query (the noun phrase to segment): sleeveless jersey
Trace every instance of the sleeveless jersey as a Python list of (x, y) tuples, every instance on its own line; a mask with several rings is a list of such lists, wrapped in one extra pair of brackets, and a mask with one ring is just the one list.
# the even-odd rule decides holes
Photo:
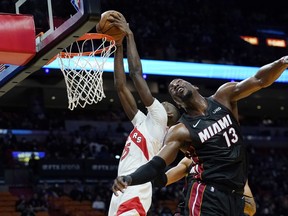
[(192, 117), (186, 114), (182, 115), (179, 121), (183, 123), (187, 128), (189, 130), (192, 142), (187, 151), (189, 157), (191, 157), (197, 165), (193, 167), (194, 178), (209, 184), (213, 184), (223, 185), (229, 188), (243, 190), (247, 176), (247, 157), (242, 135), (238, 121), (235, 118), (230, 110), (215, 100), (211, 97), (205, 99), (208, 101), (208, 107), (204, 116), (198, 116)]
[(167, 113), (163, 105), (155, 98), (153, 104), (149, 107), (147, 107), (148, 111), (147, 116), (139, 110), (133, 119), (131, 123), (135, 126), (128, 137), (119, 162), (118, 171), (118, 176), (127, 175), (133, 172), (142, 165), (148, 162), (154, 156), (158, 153), (163, 144), (163, 140), (165, 135), (167, 131), (167, 122), (168, 120)]

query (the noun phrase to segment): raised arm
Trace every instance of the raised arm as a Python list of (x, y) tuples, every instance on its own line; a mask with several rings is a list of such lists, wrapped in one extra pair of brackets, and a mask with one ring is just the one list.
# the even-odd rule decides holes
[(129, 27), (128, 23), (126, 21), (125, 17), (112, 14), (111, 18), (109, 20), (122, 31), (125, 32), (126, 36), (127, 44), (127, 57), (129, 70), (129, 74), (134, 83), (134, 84), (139, 95), (143, 103), (146, 107), (148, 107), (153, 103), (154, 99), (148, 86), (144, 78), (143, 78), (141, 61), (138, 53), (133, 33)]
[(128, 88), (126, 82), (126, 77), (124, 69), (123, 60), (123, 45), (121, 44), (117, 46), (114, 57), (114, 84), (116, 88), (120, 101), (125, 112), (127, 116), (130, 120), (132, 120), (136, 114), (138, 110), (136, 102), (132, 94)]
[(130, 31), (127, 35), (127, 54), (129, 70), (130, 77), (131, 77), (133, 81), (137, 91), (143, 103), (146, 107), (148, 107), (153, 103), (154, 99), (148, 86), (147, 83), (143, 77), (142, 71), (142, 67), (139, 55), (137, 50), (136, 45), (132, 31)]
[(273, 62), (268, 64), (261, 67), (255, 75), (244, 80), (240, 82), (234, 83), (233, 82), (224, 84), (218, 89), (215, 95), (215, 98), (220, 100), (225, 100), (227, 99), (232, 102), (235, 102), (250, 95), (255, 92), (261, 89), (269, 86), (278, 79), (288, 66), (288, 56), (285, 56)]

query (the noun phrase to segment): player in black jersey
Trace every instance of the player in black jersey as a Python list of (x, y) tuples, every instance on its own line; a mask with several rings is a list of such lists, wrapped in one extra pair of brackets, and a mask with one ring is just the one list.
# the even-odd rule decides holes
[(164, 146), (158, 154), (151, 161), (137, 169), (134, 173), (126, 176), (120, 176), (116, 178), (112, 187), (113, 192), (122, 191), (129, 185), (136, 185), (153, 180), (160, 172), (164, 172), (166, 166), (171, 164), (176, 158), (179, 150), (185, 153), (188, 158), (192, 158), (198, 165), (197, 171), (198, 173), (190, 184), (186, 199), (185, 215), (191, 215), (204, 216), (209, 215), (218, 216), (238, 216), (243, 215), (244, 207), (244, 200), (243, 193), (245, 184), (247, 180), (247, 160), (246, 151), (238, 120), (238, 114), (237, 101), (244, 98), (261, 89), (270, 86), (285, 70), (288, 66), (288, 55), (261, 67), (255, 75), (240, 82), (228, 82), (219, 87), (217, 91), (208, 98), (204, 97), (198, 92), (198, 88), (190, 83), (182, 79), (173, 79), (169, 85), (169, 92), (172, 98), (179, 107), (183, 108), (186, 112), (181, 118), (179, 123), (169, 129), (164, 141)]
[[(192, 160), (186, 157), (185, 157), (174, 167), (173, 167), (167, 171), (166, 170), (165, 176), (158, 176), (157, 180), (158, 180), (159, 177), (159, 181), (154, 180), (154, 185), (161, 188), (162, 187), (170, 185), (176, 182), (185, 177), (185, 182), (182, 193), (183, 193), (185, 197), (185, 193), (186, 195), (189, 188), (189, 184), (197, 175), (197, 167), (198, 165)], [(243, 214), (248, 216), (252, 216), (255, 215), (256, 211), (256, 204), (253, 195), (249, 186), (248, 181), (246, 181), (246, 182), (243, 195), (244, 195), (245, 205)], [(179, 205), (179, 206), (181, 210), (180, 215), (184, 215), (184, 206), (182, 202)], [(161, 181), (162, 178), (167, 179), (167, 181)]]

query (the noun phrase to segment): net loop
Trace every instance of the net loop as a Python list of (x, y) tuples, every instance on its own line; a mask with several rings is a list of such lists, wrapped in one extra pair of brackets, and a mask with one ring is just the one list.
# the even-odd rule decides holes
[(6, 69), (5, 64), (0, 64), (0, 73)]
[(105, 96), (103, 85), (103, 76), (104, 66), (108, 58), (115, 52), (116, 48), (115, 42), (113, 38), (107, 35), (92, 33), (84, 35), (74, 42), (68, 47), (58, 54), (57, 58), (59, 62), (60, 68), (64, 76), (65, 83), (67, 88), (68, 108), (72, 110), (79, 106), (83, 108), (88, 104), (90, 105), (95, 104), (102, 100)]

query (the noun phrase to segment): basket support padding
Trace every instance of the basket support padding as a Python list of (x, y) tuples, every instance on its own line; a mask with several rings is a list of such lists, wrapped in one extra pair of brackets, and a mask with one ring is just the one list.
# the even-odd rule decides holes
[(0, 14), (0, 63), (5, 64), (21, 65), (22, 66), (29, 62), (36, 54), (35, 29), (34, 19), (32, 15), (8, 14)]

